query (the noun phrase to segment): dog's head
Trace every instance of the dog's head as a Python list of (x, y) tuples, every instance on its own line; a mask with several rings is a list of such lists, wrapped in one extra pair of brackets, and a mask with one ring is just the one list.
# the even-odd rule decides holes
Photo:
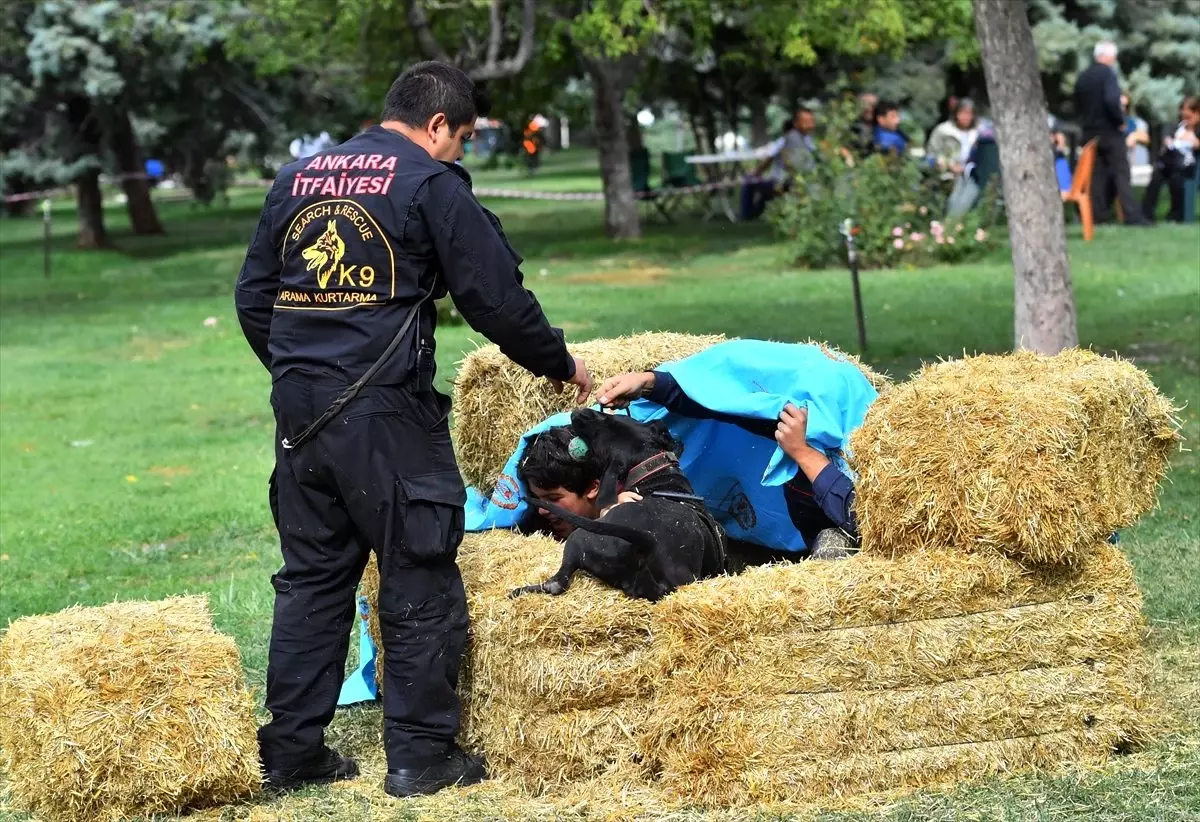
[(588, 409), (578, 409), (571, 413), (571, 430), (587, 444), (589, 455), (602, 470), (597, 504), (603, 508), (615, 503), (623, 481), (632, 468), (654, 455), (665, 451), (679, 455), (682, 449), (663, 422), (641, 423), (624, 414), (607, 414)]

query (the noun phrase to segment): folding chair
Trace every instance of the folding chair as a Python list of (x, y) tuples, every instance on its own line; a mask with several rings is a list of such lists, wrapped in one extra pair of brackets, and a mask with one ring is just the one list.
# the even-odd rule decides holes
[(1098, 147), (1097, 139), (1093, 139), (1086, 144), (1079, 155), (1072, 182), (1072, 187), (1064, 199), (1064, 203), (1074, 203), (1079, 211), (1084, 241), (1092, 241), (1094, 234), (1094, 226), (1091, 193), (1091, 183)]
[(654, 190), (650, 182), (650, 156), (647, 149), (643, 148), (630, 151), (629, 158), (632, 187), (635, 194), (640, 202), (647, 202), (653, 205), (668, 223), (673, 222), (672, 218), (664, 206), (659, 192)]
[[(685, 153), (675, 152), (662, 152), (662, 176), (664, 189), (681, 188), (703, 185), (703, 181), (700, 177), (695, 166), (687, 162)], [(666, 191), (663, 196), (665, 209), (669, 210), (679, 203), (690, 197), (697, 205), (697, 211), (702, 194), (698, 193), (688, 194)]]

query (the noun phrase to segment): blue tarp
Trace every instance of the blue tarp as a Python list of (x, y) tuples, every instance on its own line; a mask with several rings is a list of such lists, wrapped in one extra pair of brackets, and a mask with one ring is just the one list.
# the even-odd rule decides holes
[[(809, 408), (808, 442), (826, 452), (845, 473), (851, 474), (840, 454), (847, 449), (848, 435), (860, 425), (877, 393), (859, 369), (849, 362), (832, 360), (818, 346), (745, 340), (724, 342), (688, 358), (659, 367), (672, 375), (687, 396), (710, 411), (755, 420), (776, 420), (787, 403)], [(685, 418), (647, 400), (632, 403), (628, 413), (642, 422), (663, 419), (684, 448), (680, 467), (732, 538), (799, 552), (805, 547), (788, 514), (780, 487), (793, 478), (798, 468), (771, 439), (757, 436), (731, 423)], [(514, 527), (526, 510), (516, 470), (529, 439), (548, 428), (569, 424), (569, 413), (552, 416), (527, 431), (506, 466), (491, 497), (484, 497), (475, 489), (468, 489), (466, 528), (471, 531)]]

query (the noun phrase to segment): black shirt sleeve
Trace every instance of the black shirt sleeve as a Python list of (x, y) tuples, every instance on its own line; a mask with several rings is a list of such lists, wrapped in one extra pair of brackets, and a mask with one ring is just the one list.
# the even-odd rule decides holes
[(855, 491), (852, 481), (831, 462), (823, 468), (812, 483), (813, 497), (822, 511), (832, 522), (852, 536), (857, 536), (857, 526), (853, 508), (855, 497)]
[(269, 192), (238, 278), (235, 293), (235, 307), (242, 330), (253, 351), (265, 367), (270, 369), (270, 356), (268, 347), (272, 314), (280, 285), (281, 261), (273, 242), (273, 223), (271, 215), (271, 192)]
[(1104, 74), (1103, 93), (1103, 102), (1105, 110), (1111, 123), (1119, 127), (1124, 125), (1125, 117), (1120, 100), (1120, 88), (1117, 76), (1114, 71), (1110, 70)]
[(418, 211), (428, 232), (447, 287), (457, 308), (469, 325), (497, 345), (507, 357), (535, 375), (565, 380), (574, 376), (574, 362), (567, 349), (561, 330), (551, 327), (534, 295), (524, 287), (517, 257), (496, 225), (471, 193), (467, 184), (456, 175), (445, 173), (432, 178), (418, 204)]
[(646, 399), (683, 416), (694, 419), (709, 419), (735, 425), (753, 434), (773, 440), (777, 426), (777, 421), (750, 419), (713, 411), (697, 403), (684, 393), (672, 375), (662, 371), (654, 371), (655, 384)]

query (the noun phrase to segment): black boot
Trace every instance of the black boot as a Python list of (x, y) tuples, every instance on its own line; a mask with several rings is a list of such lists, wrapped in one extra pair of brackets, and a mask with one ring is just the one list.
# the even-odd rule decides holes
[(443, 761), (424, 767), (390, 769), (385, 782), (385, 792), (394, 797), (407, 797), (434, 793), (446, 787), (472, 785), (487, 779), (487, 773), (482, 759), (467, 754), (455, 746)]
[(351, 779), (357, 776), (359, 772), (357, 762), (352, 758), (342, 756), (332, 749), (325, 747), (320, 755), (296, 767), (267, 769), (266, 775), (265, 789), (275, 791), (286, 791), (310, 785), (331, 783), (337, 781)]

